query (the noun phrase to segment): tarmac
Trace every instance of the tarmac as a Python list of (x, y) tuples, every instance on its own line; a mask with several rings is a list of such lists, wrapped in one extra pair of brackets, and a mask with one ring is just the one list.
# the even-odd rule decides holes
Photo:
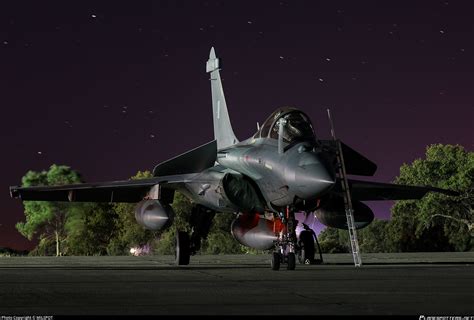
[(77, 257), (0, 257), (0, 316), (67, 315), (383, 315), (474, 316), (474, 252), (460, 253), (428, 253), (362, 254), (362, 267), (354, 267), (351, 254), (326, 254), (324, 264), (314, 265), (297, 265), (294, 271), (287, 270), (284, 264), (279, 271), (270, 270), (270, 255), (237, 255), (193, 256), (189, 266), (174, 266), (173, 256)]

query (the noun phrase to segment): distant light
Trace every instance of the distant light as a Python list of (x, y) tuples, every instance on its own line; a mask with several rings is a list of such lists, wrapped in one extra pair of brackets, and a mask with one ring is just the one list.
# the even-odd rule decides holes
[(443, 31), (445, 30), (443, 30), (438, 31), (442, 34), (446, 33)]
[(154, 134), (150, 134), (150, 138), (153, 138), (151, 139), (155, 138), (155, 135)]
[(37, 152), (38, 155), (42, 155), (42, 152), (40, 151)]
[(252, 21), (248, 20), (250, 21), (247, 21), (248, 24), (252, 24)]
[(135, 256), (141, 256), (150, 254), (151, 250), (151, 248), (149, 245), (145, 245), (143, 246), (139, 246), (130, 248), (130, 253)]
[(3, 41), (4, 46), (5, 45), (8, 45), (8, 41)]
[(96, 18), (97, 16), (94, 14), (91, 15), (92, 18)]
[(321, 78), (317, 79), (321, 82), (325, 81)]
[(283, 56), (279, 56), (280, 59), (284, 59), (284, 57)]
[(330, 58), (326, 58), (326, 62), (327, 60), (328, 62), (332, 60)]

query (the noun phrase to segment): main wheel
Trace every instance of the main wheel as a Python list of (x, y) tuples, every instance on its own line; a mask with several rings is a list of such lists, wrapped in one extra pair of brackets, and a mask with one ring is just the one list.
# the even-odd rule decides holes
[(288, 257), (287, 269), (289, 270), (293, 270), (295, 269), (296, 261), (295, 253), (291, 252), (289, 253), (287, 259)]
[(302, 247), (301, 252), (299, 256), (299, 262), (303, 264), (312, 264), (314, 260), (315, 250), (314, 241), (313, 236), (311, 232), (305, 230), (300, 233), (300, 237), (299, 242), (300, 242)]
[(176, 249), (175, 254), (176, 264), (179, 265), (188, 265), (190, 261), (190, 241), (188, 233), (186, 232), (179, 231), (176, 236)]
[(273, 252), (271, 262), (271, 266), (272, 270), (279, 270), (280, 266), (280, 254), (277, 252)]

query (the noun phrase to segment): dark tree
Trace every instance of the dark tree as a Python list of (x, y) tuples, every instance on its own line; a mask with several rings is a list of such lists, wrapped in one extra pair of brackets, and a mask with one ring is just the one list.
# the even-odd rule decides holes
[(453, 250), (460, 251), (469, 250), (472, 246), (474, 215), (474, 153), (466, 151), (462, 146), (435, 144), (427, 147), (426, 159), (417, 159), (411, 165), (405, 164), (400, 168), (400, 176), (396, 178), (396, 183), (416, 185), (428, 185), (460, 192), (460, 197), (447, 196), (439, 193), (429, 193), (420, 200), (397, 201), (392, 210), (392, 219), (390, 229), (390, 235), (397, 251), (449, 251)]
[[(64, 249), (62, 245), (67, 236), (68, 223), (74, 220), (74, 216), (77, 212), (74, 208), (75, 204), (60, 202), (36, 201), (24, 201), (23, 203), (25, 210), (25, 221), (17, 223), (16, 227), (21, 234), (31, 240), (36, 236), (39, 240), (39, 252), (49, 253), (51, 249), (51, 244), (55, 244), (55, 253), (57, 257), (64, 253)], [(53, 164), (48, 171), (37, 172), (33, 171), (28, 171), (26, 175), (22, 178), (22, 186), (33, 186), (56, 185), (75, 183), (81, 182), (79, 173), (66, 166)]]

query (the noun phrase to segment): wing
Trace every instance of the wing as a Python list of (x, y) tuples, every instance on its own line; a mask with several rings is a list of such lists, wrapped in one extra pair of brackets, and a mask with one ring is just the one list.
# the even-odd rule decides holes
[(217, 144), (216, 139), (207, 143), (161, 163), (156, 166), (153, 171), (153, 177), (184, 174), (200, 172), (215, 165), (217, 154)]
[[(453, 196), (459, 195), (454, 191), (448, 190), (427, 186), (413, 186), (383, 183), (364, 181), (348, 179), (351, 190), (351, 195), (352, 199), (361, 201), (382, 200), (396, 200), (421, 199), (427, 192), (437, 192)], [(336, 183), (336, 192), (341, 192), (340, 183)]]
[[(373, 176), (377, 169), (377, 165), (373, 162), (361, 154), (342, 142), (341, 141), (342, 151), (343, 155), (347, 174), (369, 176)], [(328, 148), (331, 152), (335, 153), (337, 147), (334, 140), (319, 140), (323, 147)]]
[(10, 187), (10, 194), (12, 198), (18, 198), (22, 200), (43, 201), (91, 202), (139, 202), (149, 193), (151, 189), (157, 185), (165, 190), (173, 190), (179, 185), (188, 182), (196, 174), (187, 174), (183, 175), (174, 175), (134, 180), (118, 181), (94, 183), (74, 184), (69, 185), (49, 186), (22, 187), (14, 186)]

